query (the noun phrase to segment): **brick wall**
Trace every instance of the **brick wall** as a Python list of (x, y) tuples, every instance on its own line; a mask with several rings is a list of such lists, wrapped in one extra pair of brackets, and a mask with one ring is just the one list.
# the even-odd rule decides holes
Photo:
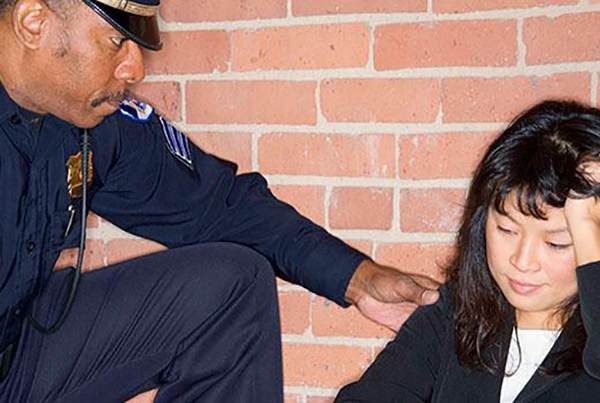
[[(600, 45), (600, 0), (164, 0), (161, 21), (166, 47), (162, 53), (147, 55), (147, 80), (138, 89), (205, 149), (237, 162), (242, 172), (259, 170), (265, 174), (277, 195), (335, 234), (384, 263), (435, 276), (449, 252), (471, 170), (488, 141), (514, 114), (543, 97), (570, 97), (597, 104)], [(283, 330), (286, 403), (328, 403), (339, 387), (357, 377), (385, 344), (391, 333), (363, 319), (352, 309), (344, 310), (294, 285), (279, 283)], [(92, 218), (87, 265), (98, 266), (161, 248), (123, 233), (98, 218)]]

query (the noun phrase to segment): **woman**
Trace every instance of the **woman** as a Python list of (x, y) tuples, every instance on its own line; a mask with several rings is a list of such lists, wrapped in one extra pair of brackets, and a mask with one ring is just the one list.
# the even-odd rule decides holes
[(448, 269), (448, 283), (442, 288), (440, 300), (434, 305), (418, 309), (360, 379), (341, 390), (335, 402), (502, 402), (600, 402), (600, 203), (597, 199), (600, 192), (600, 111), (574, 102), (546, 101), (521, 114), (490, 146), (474, 174), (457, 240), (456, 254)]

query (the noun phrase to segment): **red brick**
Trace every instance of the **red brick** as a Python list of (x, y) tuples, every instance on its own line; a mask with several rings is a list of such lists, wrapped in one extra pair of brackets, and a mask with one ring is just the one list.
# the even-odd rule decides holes
[(297, 16), (308, 15), (339, 14), (380, 13), (420, 12), (427, 12), (427, 0), (404, 0), (400, 1), (396, 0), (293, 0), (293, 14)]
[(440, 82), (436, 79), (367, 79), (328, 79), (323, 81), (321, 88), (321, 108), (326, 119), (330, 122), (376, 122), (383, 123), (402, 122), (421, 123), (432, 122), (436, 119), (439, 109)]
[(429, 244), (407, 243), (382, 243), (377, 246), (376, 260), (380, 263), (387, 265), (406, 272), (420, 274), (442, 281), (444, 277), (444, 269), (448, 263), (454, 248), (452, 244)]
[(596, 61), (600, 58), (600, 34), (598, 28), (600, 24), (600, 13), (586, 13), (575, 15), (565, 15), (555, 18), (542, 17), (526, 19), (523, 28), (523, 38), (526, 48), (526, 61), (527, 65), (536, 64), (543, 64), (567, 62)]
[(287, 12), (287, 0), (203, 0), (186, 2), (185, 5), (178, 1), (165, 2), (161, 9), (161, 17), (168, 22), (192, 22), (215, 21), (249, 20), (275, 18), (282, 18), (286, 16)]
[(401, 191), (400, 198), (400, 227), (402, 232), (451, 232), (456, 231), (463, 211), (465, 194), (464, 189), (406, 189)]
[(190, 74), (211, 73), (215, 71), (223, 72), (227, 70), (227, 65), (229, 58), (229, 42), (227, 32), (223, 31), (176, 31), (162, 33), (164, 45), (163, 50), (156, 52), (149, 51), (145, 53), (145, 57), (148, 74)]
[(371, 356), (367, 348), (330, 345), (317, 345), (284, 343), (283, 349), (284, 363), (284, 383), (288, 386), (298, 386), (338, 388), (358, 378), (371, 360)]
[(284, 403), (303, 403), (302, 396), (298, 395), (294, 395), (286, 394), (284, 396)]
[(115, 239), (107, 243), (106, 248), (107, 261), (109, 265), (126, 260), (160, 251), (166, 249), (164, 246), (149, 240), (141, 239)]
[[(86, 245), (84, 257), (82, 265), (82, 272), (87, 272), (104, 266), (103, 261), (103, 250), (104, 244), (102, 240), (97, 240), (87, 239), (85, 245)], [(58, 270), (68, 267), (75, 267), (77, 262), (78, 248), (71, 248), (62, 250), (56, 263), (53, 269)]]
[(175, 82), (143, 82), (135, 86), (133, 90), (139, 97), (141, 99), (154, 106), (159, 113), (171, 120), (176, 121), (181, 121), (181, 109), (180, 107), (182, 100), (180, 85)]
[(302, 334), (306, 332), (310, 325), (310, 321), (309, 317), (310, 313), (310, 294), (304, 290), (299, 292), (279, 292), (279, 303), (281, 318), (281, 326), (283, 334)]
[(98, 228), (101, 222), (102, 222), (102, 218), (93, 213), (90, 213), (87, 218), (87, 222), (86, 224), (87, 228)]
[(359, 67), (366, 66), (369, 54), (369, 34), (367, 25), (361, 23), (346, 24), (314, 25), (234, 31), (231, 36), (232, 44), (232, 70), (237, 71), (262, 70), (312, 69)]
[(307, 403), (333, 403), (334, 399), (334, 397), (309, 397), (311, 396), (307, 397)]
[(238, 166), (238, 172), (241, 173), (252, 171), (252, 143), (251, 134), (247, 133), (202, 132), (204, 133), (193, 133), (189, 136), (195, 144), (203, 150), (220, 158), (236, 163)]
[(393, 135), (366, 134), (362, 135), (271, 133), (262, 136), (259, 140), (258, 155), (260, 171), (269, 174), (282, 174), (355, 177), (395, 177), (395, 140)]
[(193, 123), (205, 123), (224, 124), (231, 123), (280, 124), (316, 124), (316, 115), (315, 94), (316, 84), (312, 82), (259, 81), (194, 81), (187, 84), (187, 100), (188, 122)]
[(497, 133), (452, 133), (450, 134), (434, 134), (407, 136), (402, 136), (400, 140), (400, 154), (399, 159), (400, 177), (404, 179), (466, 178), (470, 178), (475, 168), (492, 139), (496, 137)]
[(389, 338), (393, 336), (392, 332), (388, 329), (382, 326), (378, 325), (366, 318), (356, 309), (352, 307), (345, 309), (321, 297), (316, 297), (312, 303), (312, 331), (315, 336), (341, 336), (352, 337), (375, 338)]
[(387, 70), (417, 67), (460, 66), (490, 66), (494, 67), (515, 65), (517, 56), (516, 21), (478, 20), (476, 21), (460, 21), (394, 24), (381, 26), (376, 29), (374, 51), (375, 68), (379, 70)]
[(530, 8), (557, 5), (577, 4), (579, 0), (504, 0), (500, 1), (496, 0), (434, 0), (433, 5), (433, 11), (436, 13), (463, 13), (477, 11), (505, 9), (513, 9)]
[(591, 88), (590, 75), (586, 73), (572, 73), (540, 77), (536, 76), (527, 76), (496, 78), (480, 78), (476, 77), (458, 78), (448, 78), (443, 80), (443, 122), (508, 122), (516, 115), (535, 103), (547, 98), (573, 98), (589, 102)]
[(324, 221), (324, 196), (325, 188), (321, 186), (305, 186), (283, 185), (271, 185), (270, 189), (277, 198), (290, 204), (298, 210), (303, 215), (319, 225), (323, 225)]
[(377, 229), (386, 230), (391, 228), (393, 211), (393, 189), (379, 188), (338, 187), (333, 189), (330, 200), (329, 213), (329, 220), (331, 228), (336, 229)]

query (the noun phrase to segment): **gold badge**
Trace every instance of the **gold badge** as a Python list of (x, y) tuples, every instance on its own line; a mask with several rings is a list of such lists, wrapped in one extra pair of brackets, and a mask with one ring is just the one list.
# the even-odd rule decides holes
[[(82, 154), (80, 152), (75, 155), (69, 156), (67, 163), (68, 171), (67, 178), (69, 194), (71, 198), (78, 198), (82, 197), (83, 173), (81, 167)], [(91, 150), (88, 151), (88, 160), (87, 183), (91, 184), (93, 180), (93, 169), (92, 158), (93, 154)]]

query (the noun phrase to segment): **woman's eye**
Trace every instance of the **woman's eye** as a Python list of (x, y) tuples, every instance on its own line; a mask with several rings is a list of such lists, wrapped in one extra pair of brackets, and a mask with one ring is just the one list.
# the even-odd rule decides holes
[(513, 231), (509, 229), (498, 225), (497, 228), (499, 232), (506, 234), (514, 234), (514, 231)]
[(547, 242), (547, 244), (551, 249), (562, 250), (569, 248), (572, 244), (562, 244), (550, 242)]

